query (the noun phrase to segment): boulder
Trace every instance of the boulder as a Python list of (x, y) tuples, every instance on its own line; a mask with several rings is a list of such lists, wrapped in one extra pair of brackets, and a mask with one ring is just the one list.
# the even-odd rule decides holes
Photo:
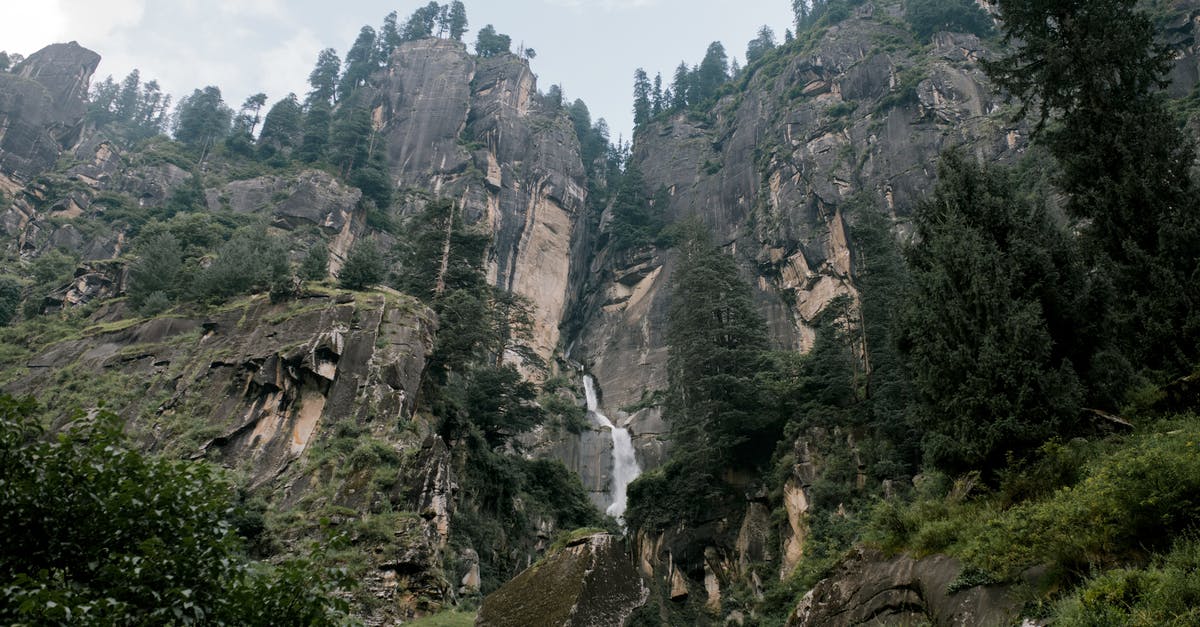
[(648, 599), (649, 591), (620, 540), (610, 534), (598, 533), (574, 540), (562, 549), (549, 555), (485, 598), (476, 622), (477, 626), (518, 627), (544, 626), (601, 627), (619, 626)]

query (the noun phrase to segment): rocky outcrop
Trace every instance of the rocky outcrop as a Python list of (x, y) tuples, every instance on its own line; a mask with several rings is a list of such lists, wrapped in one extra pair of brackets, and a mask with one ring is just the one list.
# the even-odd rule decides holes
[(806, 595), (786, 623), (790, 627), (847, 627), (857, 625), (904, 625), (927, 624), (939, 627), (1010, 625), (1017, 621), (1022, 604), (1007, 590), (999, 587), (958, 585), (963, 565), (946, 556), (934, 556), (918, 560), (905, 554), (889, 558), (877, 552), (858, 549), (836, 569), (832, 576), (822, 581)]
[[(713, 230), (718, 242), (739, 261), (778, 347), (806, 351), (815, 339), (814, 320), (839, 295), (855, 300), (852, 227), (858, 211), (879, 211), (902, 221), (932, 181), (937, 157), (948, 146), (960, 146), (990, 160), (1012, 161), (1026, 145), (1022, 128), (1009, 125), (977, 62), (987, 51), (974, 36), (940, 34), (927, 54), (914, 56), (891, 51), (884, 41), (902, 41), (912, 36), (896, 24), (894, 3), (864, 4), (846, 22), (830, 27), (812, 48), (748, 70), (743, 89), (719, 103), (708, 117), (681, 114), (641, 127), (635, 139), (633, 159), (643, 171), (649, 191), (666, 187), (670, 200), (663, 210), (668, 221), (697, 215)], [(575, 357), (588, 364), (609, 397), (622, 404), (636, 402), (643, 391), (665, 388), (665, 330), (674, 257), (659, 251), (612, 257), (602, 250)]]
[[(564, 110), (547, 105), (537, 90), (536, 79), (526, 61), (511, 54), (479, 59), (468, 54), (463, 44), (449, 40), (429, 39), (401, 44), (386, 69), (373, 83), (374, 120), (385, 138), (391, 170), (405, 196), (406, 211), (418, 211), (430, 195), (458, 199), (468, 222), (494, 235), (488, 258), (489, 280), (497, 286), (530, 299), (533, 314), (531, 351), (548, 363), (560, 345), (559, 326), (567, 316), (568, 276), (576, 230), (586, 197), (586, 179), (577, 138)], [(523, 362), (515, 353), (508, 359)]]
[(622, 625), (635, 610), (645, 603), (649, 592), (620, 541), (609, 534), (595, 534), (574, 540), (558, 551), (550, 554), (484, 599), (476, 622), (478, 626), (511, 627), (545, 626), (609, 627)]
[(11, 193), (54, 165), (62, 151), (71, 148), (79, 139), (86, 107), (85, 99), (91, 77), (100, 62), (99, 55), (72, 42), (50, 45), (31, 55), (8, 73), (0, 73), (0, 190)]

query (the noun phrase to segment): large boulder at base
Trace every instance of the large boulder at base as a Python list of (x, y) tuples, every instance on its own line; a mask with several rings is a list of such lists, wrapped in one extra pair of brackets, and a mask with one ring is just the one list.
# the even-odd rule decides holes
[(614, 627), (622, 625), (633, 611), (645, 603), (649, 592), (622, 543), (610, 534), (599, 533), (575, 540), (523, 572), (485, 599), (476, 622), (478, 626), (513, 627), (567, 626), (574, 627)]
[(962, 563), (942, 554), (919, 559), (903, 554), (889, 558), (878, 551), (857, 549), (826, 579), (818, 583), (803, 599), (787, 622), (788, 627), (845, 627), (861, 625), (883, 626), (887, 625), (982, 626), (1010, 625), (1017, 619), (1021, 606), (1004, 587), (990, 586), (952, 587), (962, 572)]

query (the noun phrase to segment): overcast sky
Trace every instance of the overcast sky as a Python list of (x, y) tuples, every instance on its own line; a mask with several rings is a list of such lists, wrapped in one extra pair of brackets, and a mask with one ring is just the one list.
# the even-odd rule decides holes
[[(176, 99), (210, 83), (221, 87), (227, 102), (235, 108), (249, 95), (261, 91), (274, 100), (292, 91), (304, 96), (307, 76), (320, 49), (333, 47), (343, 56), (364, 23), (377, 28), (388, 11), (397, 10), (402, 20), (426, 2), (367, 0), (332, 2), (325, 0), (0, 0), (0, 49), (27, 55), (50, 43), (74, 40), (104, 56), (95, 80), (111, 74), (118, 80), (137, 67), (145, 80), (156, 78)], [(790, 0), (465, 0), (471, 30), (464, 39), (472, 44), (475, 30), (488, 23), (539, 53), (532, 65), (542, 91), (560, 82), (569, 98), (584, 98), (595, 117), (607, 117), (614, 135), (628, 135), (632, 126), (631, 97), (633, 71), (641, 65), (651, 74), (661, 70), (667, 82), (679, 60), (698, 63), (710, 41), (721, 40), (732, 57), (744, 60), (745, 45), (763, 24), (771, 25), (781, 39), (790, 19)]]

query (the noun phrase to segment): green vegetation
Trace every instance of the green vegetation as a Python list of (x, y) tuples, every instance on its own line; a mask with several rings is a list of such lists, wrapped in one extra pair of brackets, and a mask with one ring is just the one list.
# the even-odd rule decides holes
[(927, 41), (935, 32), (945, 31), (969, 33), (983, 37), (993, 33), (992, 19), (981, 7), (972, 0), (905, 0), (905, 18), (916, 35), (921, 41)]
[(34, 417), (38, 412), (33, 403), (2, 396), (0, 402), (0, 469), (5, 479), (0, 488), (0, 505), (7, 514), (0, 522), (7, 549), (0, 556), (0, 573), (8, 583), (1, 592), (0, 617), (7, 623), (57, 623), (61, 622), (206, 624), (223, 622), (254, 625), (289, 624), (334, 625), (344, 621), (345, 605), (333, 592), (344, 584), (337, 572), (323, 570), (298, 559), (272, 566), (250, 560), (244, 553), (247, 512), (237, 504), (232, 486), (206, 464), (158, 459), (127, 449), (121, 436), (121, 418), (105, 412), (51, 441), (45, 440)]

